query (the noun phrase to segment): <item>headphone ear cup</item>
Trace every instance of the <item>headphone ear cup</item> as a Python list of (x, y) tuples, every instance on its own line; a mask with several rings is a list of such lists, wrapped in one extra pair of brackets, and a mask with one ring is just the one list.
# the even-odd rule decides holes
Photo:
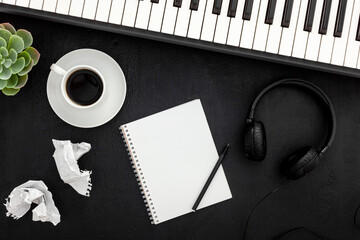
[(282, 169), (285, 176), (293, 180), (298, 179), (304, 176), (308, 173), (312, 171), (315, 167), (319, 165), (320, 158), (319, 151), (312, 147), (306, 147), (301, 149), (294, 154), (289, 158), (282, 163)]
[(266, 137), (265, 130), (264, 126), (262, 122), (252, 121), (254, 122), (247, 123), (247, 125), (245, 129), (244, 142), (244, 149), (246, 157), (252, 160), (259, 161), (265, 160), (264, 159), (266, 155)]

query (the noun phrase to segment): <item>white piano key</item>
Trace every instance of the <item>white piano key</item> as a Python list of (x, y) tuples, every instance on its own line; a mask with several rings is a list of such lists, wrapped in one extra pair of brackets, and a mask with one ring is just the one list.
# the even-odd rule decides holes
[(334, 38), (333, 34), (335, 25), (337, 12), (339, 3), (339, 0), (332, 0), (332, 4), (331, 6), (329, 19), (327, 33), (326, 35), (322, 35), (321, 38), (320, 48), (319, 52), (318, 61), (326, 63), (330, 63), (333, 47)]
[(292, 50), (294, 39), (296, 28), (298, 21), (298, 16), (300, 9), (300, 5), (302, 1), (305, 5), (305, 1), (298, 0), (294, 0), (293, 3), (293, 8), (292, 10), (290, 24), (288, 28), (283, 28), (282, 33), (280, 44), (279, 53), (281, 55), (290, 56)]
[(227, 43), (229, 45), (235, 46), (239, 46), (240, 42), (241, 33), (242, 31), (243, 21), (242, 17), (245, 0), (238, 0), (238, 3), (236, 13), (234, 18), (231, 18), (229, 28)]
[(17, 6), (28, 7), (30, 2), (30, 0), (16, 0), (16, 4)]
[(30, 3), (29, 7), (33, 9), (41, 10), (43, 6), (43, 0), (31, 0)]
[(355, 1), (354, 4), (352, 11), (353, 11), (352, 16), (349, 35), (346, 51), (344, 66), (348, 67), (355, 68), (357, 67), (357, 63), (359, 52), (360, 45), (360, 41), (356, 41), (356, 37), (357, 29), (359, 21), (360, 9), (360, 1)]
[(305, 59), (315, 61), (317, 61), (318, 57), (320, 44), (321, 38), (321, 34), (319, 34), (319, 29), (322, 11), (324, 1), (322, 0), (317, 0), (315, 9), (314, 18), (312, 29), (312, 30), (309, 34), (308, 38), (306, 51), (305, 55)]
[[(111, 0), (99, 0), (97, 10), (95, 19), (98, 21), (105, 22), (107, 22), (109, 18), (111, 4)], [(75, 0), (71, 0), (73, 1)]]
[(51, 12), (55, 12), (56, 7), (57, 3), (57, 0), (44, 0), (43, 9), (43, 10)]
[(70, 16), (81, 17), (82, 15), (83, 10), (84, 6), (84, 0), (72, 0), (70, 4), (69, 14)]
[(166, 1), (164, 0), (160, 0), (159, 3), (153, 3), (152, 6), (151, 10), (149, 23), (148, 30), (159, 32), (160, 32), (165, 6)]
[(282, 33), (282, 28), (281, 24), (283, 12), (284, 12), (284, 8), (285, 0), (277, 0), (274, 17), (273, 24), (271, 25), (269, 29), (269, 33), (265, 51), (268, 52), (278, 54), (279, 50), (280, 41)]
[(208, 1), (209, 2), (211, 1), (209, 0), (200, 0), (199, 3), (198, 10), (196, 11), (192, 11), (191, 14), (188, 32), (187, 38), (199, 39), (200, 37), (203, 21), (204, 16), (205, 12), (205, 7)]
[(115, 24), (121, 24), (123, 13), (125, 2), (125, 0), (112, 0), (111, 9), (110, 11), (109, 22)]
[(69, 14), (69, 9), (71, 1), (72, 0), (58, 0), (57, 6), (56, 9), (56, 13), (67, 15)]
[(307, 8), (308, 4), (308, 0), (302, 0), (301, 3), (298, 19), (296, 29), (294, 40), (294, 42), (291, 55), (294, 57), (300, 58), (304, 58), (305, 57), (306, 45), (308, 36), (308, 32), (304, 30), (304, 26), (306, 15)]
[(254, 40), (253, 45), (253, 49), (256, 50), (261, 51), (265, 51), (267, 38), (268, 38), (268, 33), (270, 25), (265, 23), (266, 14), (268, 5), (268, 0), (263, 0), (260, 2), (260, 6), (258, 20), (255, 32)]
[(352, 9), (354, 1), (360, 1), (358, 0), (348, 0), (347, 2), (343, 28), (342, 36), (340, 38), (336, 37), (335, 36), (333, 51), (331, 60), (331, 64), (338, 65), (342, 66), (344, 64), (344, 60), (346, 47), (351, 19)]
[(185, 37), (187, 34), (190, 18), (190, 12), (191, 14), (190, 5), (191, 0), (182, 0), (182, 4), (178, 11), (178, 14), (176, 22), (174, 34), (180, 36)]
[(152, 4), (150, 0), (140, 0), (139, 3), (138, 10), (136, 18), (135, 25), (136, 28), (147, 29), (149, 21), (150, 13)]
[(16, 0), (3, 0), (3, 3), (13, 5), (15, 4)]
[(360, 69), (360, 49), (359, 49), (357, 63), (357, 69)]
[(214, 38), (214, 42), (222, 44), (224, 44), (226, 43), (229, 26), (230, 19), (227, 15), (229, 4), (229, 0), (223, 0), (220, 15), (219, 14), (218, 17), (216, 25), (215, 33)]
[(203, 24), (201, 32), (201, 40), (209, 41), (213, 41), (215, 29), (217, 18), (218, 15), (212, 13), (213, 6), (214, 4), (214, 0), (208, 0), (207, 3), (206, 10), (205, 8), (205, 13), (203, 21)]
[(96, 9), (97, 11), (98, 0), (85, 0), (85, 2), (82, 15), (83, 18), (94, 20), (95, 19)]
[(253, 2), (253, 6), (250, 21), (243, 21), (243, 25), (240, 43), (240, 47), (245, 48), (251, 49), (252, 47), (254, 37), (256, 26), (259, 8), (260, 4), (260, 0), (254, 0)]
[(126, 0), (125, 5), (122, 22), (122, 25), (132, 27), (134, 27), (135, 23), (136, 14), (138, 6), (140, 0)]
[(169, 34), (173, 34), (174, 32), (175, 26), (178, 10), (179, 8), (173, 6), (173, 0), (167, 0), (165, 8), (164, 17), (162, 21), (162, 23), (161, 32)]

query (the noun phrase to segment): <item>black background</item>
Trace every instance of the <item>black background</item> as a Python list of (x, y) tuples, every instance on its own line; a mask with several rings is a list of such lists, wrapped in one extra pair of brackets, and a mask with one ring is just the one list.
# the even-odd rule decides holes
[[(0, 96), (0, 199), (5, 199), (13, 188), (31, 179), (44, 181), (53, 195), (61, 216), (61, 223), (55, 227), (50, 223), (32, 222), (30, 211), (18, 221), (5, 217), (6, 207), (0, 207), (0, 239), (158, 239), (241, 239), (247, 215), (256, 202), (283, 180), (279, 167), (281, 160), (298, 148), (308, 145), (315, 145), (324, 139), (327, 121), (324, 108), (319, 100), (301, 89), (280, 87), (265, 97), (258, 108), (256, 117), (264, 122), (268, 137), (268, 153), (265, 161), (260, 163), (250, 161), (245, 158), (242, 146), (244, 126), (250, 104), (258, 93), (267, 85), (282, 78), (294, 77), (306, 79), (321, 87), (329, 96), (335, 107), (338, 123), (336, 140), (321, 165), (305, 178), (291, 182), (261, 205), (254, 214), (249, 227), (249, 239), (271, 239), (278, 234), (291, 228), (301, 226), (310, 227), (331, 239), (360, 239), (360, 230), (353, 225), (353, 214), (360, 199), (360, 80), (352, 78), (254, 60), (152, 41), (12, 15), (1, 14), (0, 22), (10, 22), (17, 28), (23, 28), (33, 32), (34, 45), (42, 54), (39, 64), (31, 71), (27, 85), (14, 97)], [(150, 223), (118, 130), (120, 125), (197, 98), (201, 99), (218, 151), (229, 141), (231, 148), (223, 165), (233, 196), (230, 200), (155, 226)], [(60, 120), (51, 109), (46, 96), (46, 83), (50, 65), (68, 52), (80, 48), (93, 48), (101, 50), (113, 57), (122, 68), (126, 77), (128, 90), (124, 106), (116, 117), (103, 126), (92, 129), (82, 129), (73, 127)], [(93, 188), (90, 198), (81, 196), (60, 179), (53, 158), (52, 139), (69, 139), (75, 142), (85, 141), (92, 144), (92, 150), (81, 158), (79, 167), (94, 171), (92, 175)], [(313, 239), (305, 234), (298, 234), (290, 239)]]

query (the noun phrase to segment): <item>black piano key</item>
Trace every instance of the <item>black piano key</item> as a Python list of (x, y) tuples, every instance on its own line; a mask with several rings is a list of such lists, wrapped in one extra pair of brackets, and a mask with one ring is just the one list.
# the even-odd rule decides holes
[(222, 0), (214, 0), (214, 3), (212, 13), (218, 15), (220, 15), (222, 3)]
[(274, 16), (276, 5), (277, 0), (269, 0), (267, 7), (267, 9), (265, 19), (265, 23), (268, 24), (272, 25), (274, 17)]
[(253, 0), (245, 0), (244, 10), (243, 13), (243, 17), (241, 17), (245, 20), (250, 20), (251, 18), (251, 14), (253, 6)]
[(190, 6), (190, 10), (192, 10), (197, 11), (198, 9), (199, 4), (199, 0), (191, 0)]
[(314, 19), (315, 10), (316, 6), (316, 0), (309, 0), (307, 8), (305, 21), (304, 26), (304, 31), (312, 32), (312, 27)]
[(228, 17), (232, 17), (234, 18), (236, 14), (237, 4), (238, 4), (238, 0), (230, 0), (228, 11), (227, 15)]
[(175, 7), (181, 7), (182, 3), (182, 0), (174, 0), (173, 5)]
[(359, 18), (357, 30), (356, 37), (356, 41), (360, 41), (360, 16)]
[(346, 10), (347, 0), (340, 0), (339, 3), (338, 12), (337, 10), (337, 15), (334, 32), (334, 37), (341, 37), (342, 35), (344, 20), (346, 12)]
[(325, 35), (327, 34), (328, 25), (330, 14), (331, 7), (332, 1), (332, 0), (324, 0), (321, 17), (319, 29), (319, 33)]
[(284, 10), (281, 25), (281, 26), (285, 28), (289, 28), (290, 24), (292, 11), (293, 7), (294, 0), (286, 0), (284, 8)]
[(152, 3), (159, 3), (159, 0), (151, 0)]

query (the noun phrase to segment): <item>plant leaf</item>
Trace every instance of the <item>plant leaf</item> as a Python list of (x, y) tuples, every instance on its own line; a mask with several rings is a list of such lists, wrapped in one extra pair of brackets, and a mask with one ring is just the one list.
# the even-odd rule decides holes
[(1, 66), (5, 61), (5, 59), (1, 59), (0, 62)]
[(31, 47), (30, 47), (25, 50), (25, 51), (29, 53), (34, 63), (34, 67), (37, 64), (40, 58), (40, 54), (35, 48)]
[(31, 60), (30, 64), (19, 72), (18, 75), (21, 76), (22, 76), (28, 73), (33, 69), (31, 68), (35, 65), (34, 64), (33, 60)]
[(7, 96), (13, 96), (17, 94), (20, 90), (20, 89), (7, 88), (3, 88), (5, 89), (2, 89), (2, 92)]
[(7, 43), (4, 38), (0, 37), (0, 47), (5, 47), (6, 49)]
[(12, 65), (12, 61), (9, 59), (5, 59), (5, 61), (3, 65), (6, 67), (4, 68), (8, 68)]
[(0, 74), (3, 70), (3, 64), (0, 64)]
[(16, 35), (20, 36), (23, 39), (24, 43), (24, 48), (27, 48), (31, 46), (33, 42), (33, 38), (30, 32), (26, 30), (22, 29), (19, 29), (16, 33)]
[(18, 82), (16, 86), (13, 88), (18, 89), (19, 89), (23, 87), (24, 87), (28, 80), (28, 74), (26, 74), (22, 76), (18, 76)]
[(25, 65), (25, 61), (24, 57), (20, 57), (22, 58), (18, 58), (15, 63), (12, 64), (10, 68), (11, 68), (13, 74), (17, 74), (24, 69)]
[(11, 36), (12, 36), (11, 32), (5, 29), (0, 29), (0, 37), (1, 37), (8, 43)]
[(2, 56), (4, 58), (8, 56), (8, 50), (4, 47), (0, 47), (0, 53)]
[(31, 60), (32, 60), (30, 54), (25, 51), (21, 52), (18, 56), (18, 58), (24, 57), (25, 61), (25, 67), (29, 65)]
[(9, 54), (7, 58), (7, 59), (11, 59), (12, 63), (14, 63), (17, 59), (18, 55), (16, 51), (14, 49), (10, 49)]
[(6, 87), (7, 83), (7, 81), (1, 80), (0, 81), (0, 90), (4, 89)]
[(12, 73), (11, 69), (9, 68), (3, 68), (3, 70), (0, 74), (0, 80), (7, 80), (11, 77)]
[(13, 88), (17, 85), (18, 81), (18, 76), (15, 74), (13, 74), (7, 81), (6, 89), (7, 88)]
[(7, 47), (9, 51), (12, 48), (18, 53), (22, 52), (24, 48), (24, 42), (22, 38), (16, 35), (12, 35), (9, 40), (8, 47)]
[(2, 23), (3, 27), (7, 30), (11, 32), (12, 34), (16, 34), (16, 29), (9, 23)]

